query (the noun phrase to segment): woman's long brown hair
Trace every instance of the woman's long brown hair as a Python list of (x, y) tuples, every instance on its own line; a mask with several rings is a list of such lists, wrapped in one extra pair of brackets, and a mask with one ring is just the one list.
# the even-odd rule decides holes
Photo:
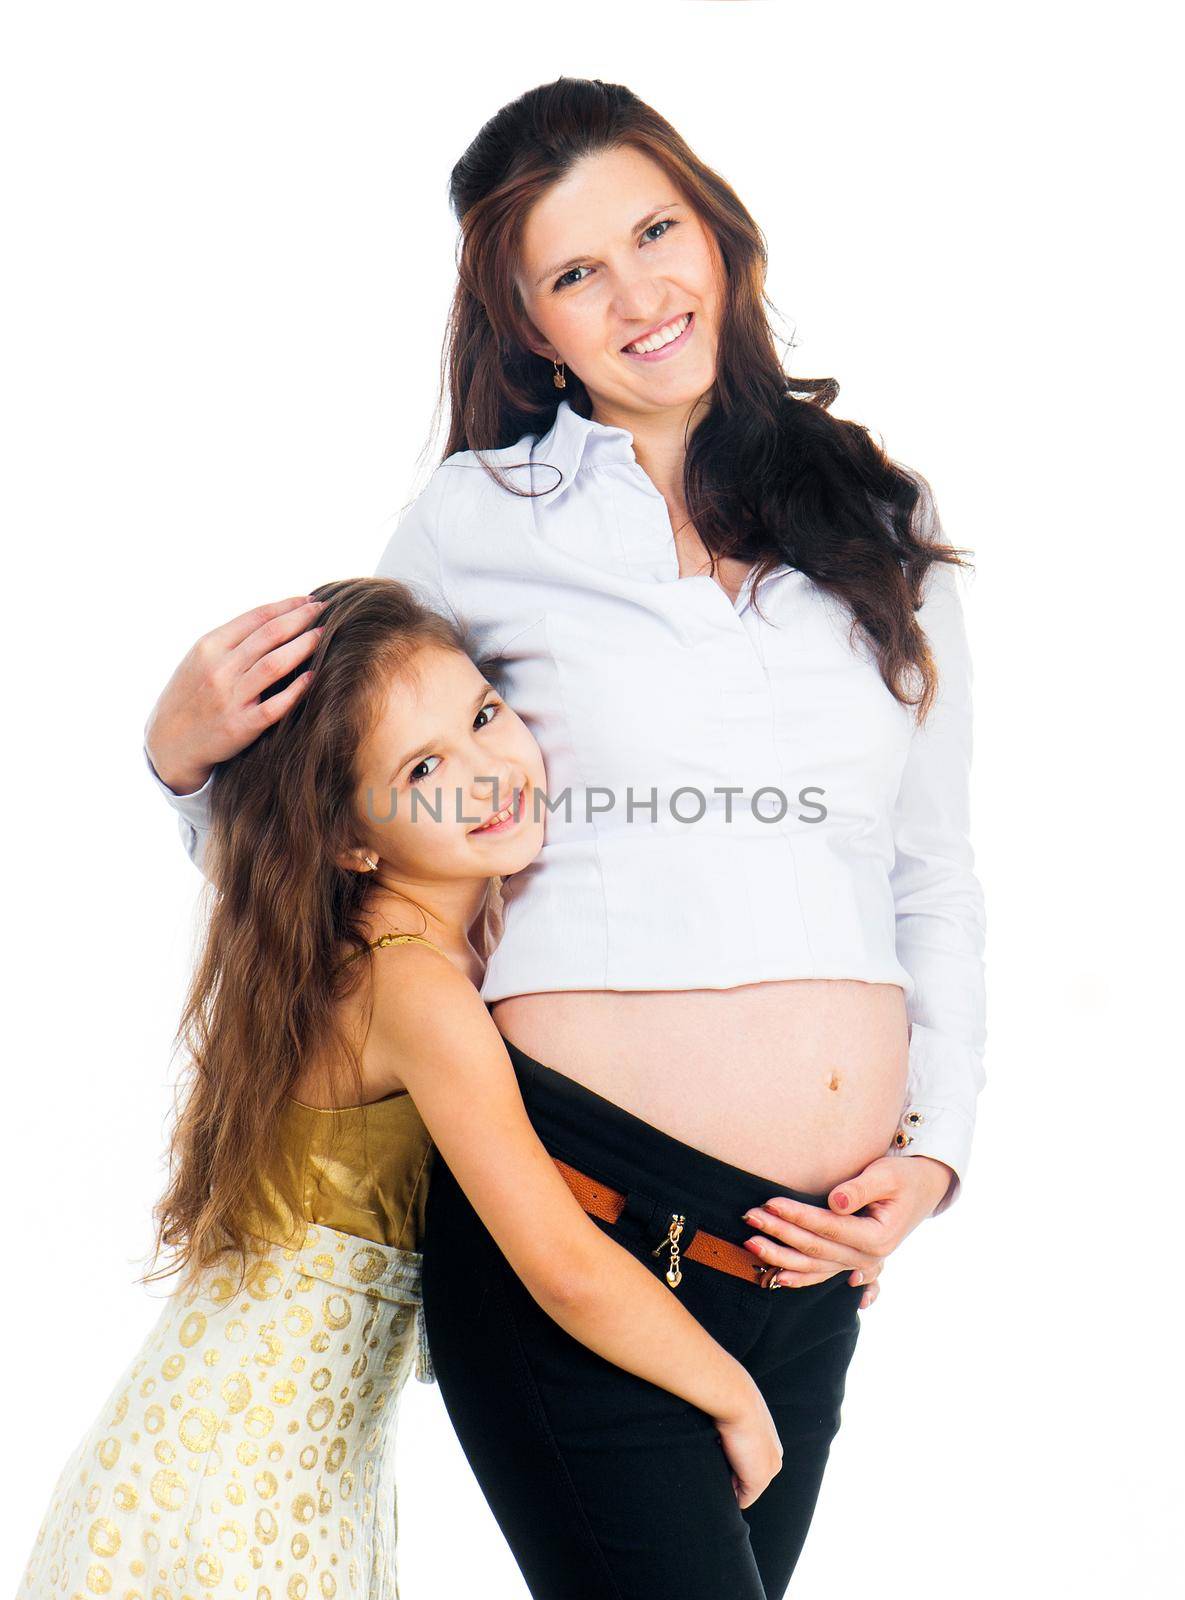
[[(457, 650), (473, 658), (473, 640), (462, 618), (454, 623), (419, 603), (404, 585), (376, 577), (334, 582), (312, 592), (326, 603), (318, 620), (325, 630), (314, 655), (266, 691), (274, 695), (312, 664), (313, 680), (293, 708), (241, 752), (216, 768), (206, 863), (212, 904), (176, 1038), (188, 1055), (188, 1075), (171, 1139), (169, 1184), (155, 1211), (157, 1230), (153, 1263), (167, 1252), (168, 1264), (141, 1281), (184, 1273), (184, 1281), (225, 1253), (238, 1256), (240, 1281), (253, 1246), (243, 1223), (269, 1205), (268, 1185), (282, 1185), (282, 1164), (273, 1160), (279, 1114), (308, 1064), (330, 1065), (339, 1107), (363, 1099), (358, 1050), (342, 1026), (343, 1000), (366, 980), (368, 960), (348, 960), (351, 948), (370, 954), (363, 921), (370, 890), (367, 875), (338, 865), (338, 857), (358, 846), (357, 755), (374, 724), (387, 686), (425, 644)], [(299, 1197), (280, 1192), (281, 1199), (299, 1216)], [(496, 879), (486, 917), (498, 900)]]
[[(615, 148), (632, 147), (660, 166), (715, 236), (727, 275), (717, 372), (708, 410), (688, 441), (683, 487), (688, 514), (710, 555), (756, 562), (755, 583), (784, 562), (842, 601), (871, 646), (886, 687), (924, 721), (936, 693), (936, 670), (916, 613), (926, 572), (935, 561), (964, 565), (965, 554), (942, 541), (929, 487), (921, 476), (891, 460), (863, 427), (829, 414), (839, 388), (833, 379), (792, 378), (783, 369), (767, 313), (765, 237), (730, 186), (698, 157), (668, 122), (627, 88), (595, 80), (561, 78), (526, 92), (487, 121), (452, 171), (449, 197), (461, 228), (458, 278), (442, 359), (442, 405), (448, 392), (450, 428), (444, 454), (502, 448), (550, 430), (558, 407), (551, 364), (529, 350), (528, 321), (516, 282), (523, 225), (532, 206), (580, 160)], [(591, 418), (592, 402), (578, 376), (569, 370), (566, 397), (577, 414)], [(483, 463), (510, 493), (518, 490)]]

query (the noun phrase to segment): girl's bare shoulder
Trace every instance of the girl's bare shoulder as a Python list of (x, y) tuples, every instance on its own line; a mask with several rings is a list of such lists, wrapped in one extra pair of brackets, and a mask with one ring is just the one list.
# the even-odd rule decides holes
[(475, 1003), (484, 1012), (477, 984), (458, 964), (454, 958), (439, 947), (400, 936), (390, 936), (372, 954), (371, 982), (375, 1018), (381, 1013), (391, 1022), (421, 1018), (428, 1007), (446, 1003), (470, 1011)]

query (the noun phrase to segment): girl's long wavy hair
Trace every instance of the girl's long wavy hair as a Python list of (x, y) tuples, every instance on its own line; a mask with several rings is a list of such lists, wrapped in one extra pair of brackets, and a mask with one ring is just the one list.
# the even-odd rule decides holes
[[(174, 1045), (185, 1045), (188, 1069), (171, 1138), (169, 1186), (154, 1211), (157, 1229), (151, 1266), (167, 1252), (170, 1261), (140, 1281), (184, 1274), (184, 1282), (227, 1251), (239, 1256), (240, 1282), (253, 1246), (243, 1222), (267, 1209), (278, 1188), (291, 1214), (299, 1216), (299, 1196), (283, 1194), (283, 1163), (273, 1160), (279, 1114), (308, 1064), (329, 1064), (338, 1107), (363, 1099), (359, 1051), (343, 1025), (343, 1001), (369, 977), (364, 916), (370, 894), (368, 875), (338, 865), (338, 857), (359, 844), (357, 755), (375, 723), (388, 684), (426, 644), (457, 650), (474, 659), (473, 638), (463, 620), (453, 622), (420, 604), (404, 585), (378, 577), (328, 583), (313, 593), (326, 603), (318, 620), (325, 630), (311, 661), (313, 680), (293, 708), (237, 755), (216, 768), (205, 867), (213, 900)], [(494, 879), (475, 936), (484, 956), (496, 938), (501, 886)], [(265, 693), (275, 694), (311, 665), (306, 660)]]
[[(558, 408), (552, 365), (530, 350), (526, 311), (517, 286), (522, 230), (531, 207), (580, 160), (627, 146), (657, 163), (715, 236), (727, 275), (717, 371), (707, 410), (687, 444), (683, 491), (689, 516), (712, 558), (734, 557), (758, 564), (753, 585), (786, 562), (844, 603), (873, 650), (883, 681), (923, 721), (936, 695), (936, 669), (915, 611), (922, 601), (925, 574), (934, 561), (965, 565), (962, 552), (942, 541), (929, 487), (921, 476), (892, 461), (862, 426), (829, 414), (839, 388), (833, 379), (790, 378), (783, 369), (768, 316), (766, 239), (731, 187), (693, 152), (668, 122), (627, 88), (594, 80), (562, 78), (531, 90), (504, 107), (483, 126), (450, 174), (450, 202), (460, 225), (457, 283), (442, 356), (441, 407), (448, 399), (450, 424), (445, 452), (500, 449), (551, 429)], [(578, 376), (569, 371), (566, 397), (578, 415), (592, 417), (592, 400)], [(483, 463), (509, 492), (526, 493), (499, 477), (489, 463)]]

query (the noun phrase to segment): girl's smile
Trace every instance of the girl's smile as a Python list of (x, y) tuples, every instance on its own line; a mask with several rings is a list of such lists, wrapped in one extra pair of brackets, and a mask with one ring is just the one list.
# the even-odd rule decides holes
[(529, 784), (525, 783), (519, 790), (515, 801), (500, 811), (489, 821), (471, 830), (471, 835), (503, 834), (512, 831), (521, 821), (523, 813), (525, 796)]

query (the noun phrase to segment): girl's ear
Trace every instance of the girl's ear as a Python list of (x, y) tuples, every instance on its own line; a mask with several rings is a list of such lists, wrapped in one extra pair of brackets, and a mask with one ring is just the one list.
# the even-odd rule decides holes
[(360, 846), (340, 854), (337, 858), (337, 865), (344, 870), (365, 873), (376, 870), (378, 865), (378, 856), (366, 847)]

